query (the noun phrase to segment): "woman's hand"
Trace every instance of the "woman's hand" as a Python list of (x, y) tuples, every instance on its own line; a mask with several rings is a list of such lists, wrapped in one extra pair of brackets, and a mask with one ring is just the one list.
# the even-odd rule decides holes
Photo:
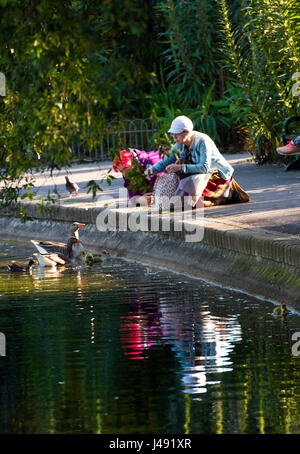
[(166, 172), (169, 173), (173, 173), (180, 172), (182, 169), (182, 165), (180, 164), (171, 164), (166, 167)]
[(148, 178), (150, 175), (153, 175), (153, 171), (152, 167), (148, 167), (144, 172), (144, 176), (145, 174)]
[(139, 204), (141, 206), (148, 206), (152, 205), (153, 201), (153, 193), (146, 193), (146, 194), (139, 196), (133, 196), (130, 200), (131, 204), (135, 205)]
[(144, 195), (145, 199), (146, 197), (147, 204), (148, 206), (152, 205), (153, 201), (153, 193), (147, 193), (145, 194)]

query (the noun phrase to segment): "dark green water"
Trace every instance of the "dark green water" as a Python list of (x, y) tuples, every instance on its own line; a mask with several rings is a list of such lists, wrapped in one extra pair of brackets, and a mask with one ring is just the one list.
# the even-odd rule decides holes
[(10, 273), (5, 266), (12, 257), (21, 262), (33, 252), (32, 246), (1, 242), (0, 247), (0, 331), (6, 337), (6, 356), (0, 356), (0, 433), (25, 434), (29, 433), (132, 434), (145, 434), (288, 433), (300, 433), (300, 356), (292, 356), (292, 334), (300, 330), (300, 316), (292, 312), (285, 320), (272, 314), (274, 304), (167, 272), (108, 257), (102, 265), (53, 271), (36, 267), (27, 275)]

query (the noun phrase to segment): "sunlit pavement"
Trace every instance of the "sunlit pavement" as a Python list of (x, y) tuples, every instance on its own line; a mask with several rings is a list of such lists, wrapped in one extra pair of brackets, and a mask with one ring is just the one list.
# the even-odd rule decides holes
[[(251, 201), (247, 203), (212, 207), (205, 209), (205, 218), (207, 222), (214, 221), (222, 230), (227, 229), (255, 228), (274, 231), (298, 236), (300, 229), (300, 171), (285, 172), (283, 167), (275, 165), (267, 165), (259, 166), (255, 164), (250, 154), (244, 153), (243, 154), (225, 155), (226, 159), (232, 164), (235, 170), (234, 177), (241, 187), (250, 195)], [(124, 197), (119, 201), (119, 191), (123, 186), (122, 175), (111, 170), (111, 161), (74, 165), (69, 168), (54, 171), (51, 177), (49, 172), (35, 174), (35, 199), (49, 195), (59, 199), (59, 203), (65, 207), (89, 208), (111, 206), (116, 200), (124, 204)], [(77, 183), (80, 188), (78, 196), (71, 197), (65, 188), (65, 175), (69, 176), (70, 180)], [(87, 193), (87, 182), (94, 179), (104, 191), (98, 191), (94, 200), (91, 193)], [(111, 185), (107, 184), (106, 175), (112, 175), (115, 179), (111, 180)]]

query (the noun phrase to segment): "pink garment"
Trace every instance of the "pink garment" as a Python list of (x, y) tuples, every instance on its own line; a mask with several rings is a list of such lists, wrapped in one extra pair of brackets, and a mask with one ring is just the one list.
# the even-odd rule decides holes
[[(138, 159), (139, 161), (145, 169), (150, 165), (153, 165), (160, 161), (165, 157), (159, 150), (147, 152), (136, 149), (129, 149), (129, 151), (133, 153), (134, 159)], [(134, 192), (128, 189), (130, 182), (128, 179), (124, 178), (124, 187), (126, 187), (128, 191), (128, 195), (130, 199), (135, 196), (139, 195), (143, 195), (143, 191), (138, 191)], [(153, 188), (156, 180), (159, 176), (166, 172), (162, 172), (152, 177), (149, 181), (149, 185)]]

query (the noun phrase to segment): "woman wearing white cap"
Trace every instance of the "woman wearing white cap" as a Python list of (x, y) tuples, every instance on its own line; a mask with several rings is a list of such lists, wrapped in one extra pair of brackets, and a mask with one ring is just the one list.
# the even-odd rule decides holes
[[(169, 156), (154, 165), (147, 168), (145, 172), (146, 175), (155, 175), (166, 170), (167, 174), (175, 172), (180, 174), (180, 183), (175, 195), (180, 196), (188, 206), (196, 207), (203, 206), (210, 206), (215, 204), (218, 198), (222, 199), (222, 203), (233, 194), (232, 187), (232, 177), (234, 170), (227, 160), (221, 154), (213, 141), (208, 135), (193, 130), (193, 123), (187, 116), (179, 116), (174, 119), (168, 132), (172, 135), (176, 143), (173, 147)], [(248, 201), (249, 197), (244, 193), (245, 200), (234, 200), (237, 201)], [(202, 195), (206, 200), (202, 201)]]

